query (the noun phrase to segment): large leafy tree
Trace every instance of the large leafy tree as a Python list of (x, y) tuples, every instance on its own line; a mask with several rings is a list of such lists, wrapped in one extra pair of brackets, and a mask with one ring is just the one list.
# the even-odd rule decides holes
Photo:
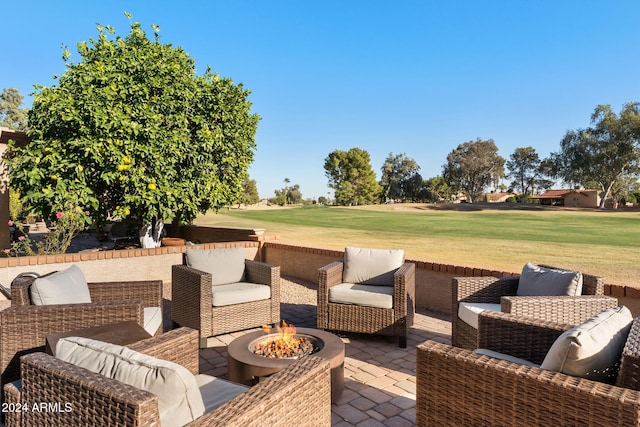
[(478, 200), (487, 186), (498, 181), (504, 174), (504, 167), (505, 159), (498, 155), (498, 149), (493, 140), (482, 140), (478, 138), (476, 141), (465, 142), (449, 153), (447, 157), (447, 163), (443, 167), (443, 176), (449, 185), (455, 189), (465, 194), (472, 203)]
[(260, 199), (257, 187), (257, 183), (255, 179), (250, 179), (248, 176), (242, 181), (243, 193), (238, 201), (239, 205), (242, 204), (249, 205), (259, 203)]
[(560, 152), (552, 153), (556, 174), (567, 183), (584, 184), (588, 182), (596, 183), (600, 187), (601, 193), (600, 208), (604, 208), (606, 201), (609, 197), (614, 184), (624, 175), (636, 175), (640, 170), (640, 104), (635, 102), (625, 104), (619, 115), (613, 112), (610, 105), (598, 105), (591, 117), (592, 127), (567, 131), (560, 144)]
[(422, 179), (418, 172), (420, 168), (415, 160), (407, 156), (403, 153), (397, 154), (390, 153), (385, 160), (381, 169), (382, 173), (380, 183), (382, 190), (382, 196), (384, 201), (389, 200), (414, 200), (421, 187)]
[(365, 150), (358, 148), (352, 148), (347, 151), (339, 150), (335, 150), (329, 154), (324, 163), (325, 174), (329, 181), (329, 187), (334, 189), (335, 194), (336, 204), (341, 205), (360, 205), (377, 203), (381, 192), (381, 188), (376, 179), (376, 177), (371, 165), (369, 153)]
[(199, 213), (233, 203), (241, 197), (248, 167), (253, 160), (258, 116), (250, 112), (249, 91), (227, 78), (222, 78), (208, 69), (202, 76), (195, 73), (195, 61), (181, 48), (161, 43), (155, 26), (155, 39), (149, 39), (138, 23), (133, 23), (126, 37), (117, 36), (112, 28), (98, 26), (98, 38), (77, 44), (80, 62), (69, 62), (69, 52), (65, 50), (66, 70), (53, 87), (37, 87), (29, 119), (32, 142), (24, 148), (14, 147), (11, 165), (11, 185), (20, 189), (30, 207), (46, 217), (70, 203), (90, 209), (94, 220), (101, 221), (113, 216), (136, 219), (142, 224), (158, 219), (190, 221)]
[(424, 200), (431, 202), (436, 202), (451, 201), (453, 194), (453, 190), (448, 184), (446, 179), (442, 176), (436, 176), (423, 181), (424, 195)]
[(24, 98), (16, 88), (5, 88), (0, 95), (0, 126), (16, 130), (27, 130), (27, 109), (21, 107)]
[(521, 202), (525, 203), (527, 194), (532, 193), (540, 176), (540, 169), (541, 161), (534, 147), (521, 147), (514, 150), (506, 164), (508, 172), (507, 176), (512, 179), (511, 186), (515, 189), (519, 189), (522, 193)]

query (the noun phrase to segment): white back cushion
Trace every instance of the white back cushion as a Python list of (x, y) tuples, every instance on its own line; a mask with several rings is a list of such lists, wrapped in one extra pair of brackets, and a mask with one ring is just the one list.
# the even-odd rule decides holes
[(212, 284), (217, 285), (241, 282), (244, 281), (245, 265), (245, 257), (243, 248), (219, 248), (221, 249), (199, 250), (187, 250), (186, 255), (187, 265), (204, 272), (212, 274)]
[(531, 263), (527, 263), (523, 268), (519, 281), (517, 291), (517, 296), (554, 296), (565, 295), (576, 296), (581, 295), (583, 278), (580, 272), (552, 269), (541, 267)]
[(365, 249), (361, 248), (347, 247), (345, 250), (343, 280), (344, 283), (376, 285), (393, 286), (394, 282), (394, 274), (397, 269), (401, 267), (404, 261), (404, 250)]
[(136, 352), (125, 347), (80, 337), (67, 337), (59, 340), (56, 346), (56, 357), (67, 362), (140, 389), (148, 391), (157, 396), (161, 425), (165, 427), (175, 427), (182, 426), (194, 420), (204, 414), (205, 407), (198, 385), (194, 376), (189, 370), (178, 364), (162, 360)]
[(31, 300), (34, 305), (68, 304), (77, 303), (90, 303), (91, 299), (87, 282), (81, 270), (77, 266), (73, 265), (66, 269), (46, 276), (37, 278), (29, 288)]
[(569, 375), (588, 378), (597, 381), (612, 382), (615, 378), (624, 346), (632, 324), (633, 318), (628, 308), (622, 306), (603, 311), (595, 316), (563, 333), (554, 343), (547, 354), (541, 366), (544, 369), (561, 372)]

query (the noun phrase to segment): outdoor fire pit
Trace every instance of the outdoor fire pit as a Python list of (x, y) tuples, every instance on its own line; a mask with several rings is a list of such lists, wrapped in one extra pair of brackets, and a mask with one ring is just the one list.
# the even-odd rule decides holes
[(344, 385), (344, 362), (345, 346), (341, 339), (335, 335), (324, 331), (307, 328), (297, 328), (295, 334), (291, 334), (291, 338), (302, 342), (293, 346), (300, 349), (290, 352), (283, 343), (273, 343), (275, 339), (282, 337), (282, 333), (267, 333), (258, 331), (246, 334), (233, 340), (228, 347), (228, 380), (250, 386), (255, 384), (264, 378), (286, 368), (300, 358), (312, 354), (329, 360), (331, 372), (331, 396), (332, 402), (336, 401), (342, 393)]

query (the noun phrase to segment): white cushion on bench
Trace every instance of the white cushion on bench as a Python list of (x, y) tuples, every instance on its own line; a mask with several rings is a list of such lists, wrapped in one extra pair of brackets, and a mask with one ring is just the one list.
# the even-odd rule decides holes
[(268, 299), (271, 297), (271, 288), (266, 285), (244, 282), (243, 282), (212, 286), (212, 306), (224, 306)]
[(542, 369), (552, 370), (574, 376), (583, 377), (598, 381), (611, 382), (617, 373), (617, 364), (621, 359), (623, 350), (634, 318), (628, 308), (621, 306), (601, 312), (582, 323), (566, 331), (558, 337), (548, 352), (541, 366)]
[(518, 296), (558, 296), (563, 295), (576, 296), (581, 295), (582, 291), (583, 280), (582, 273), (578, 272), (546, 268), (531, 263), (527, 263), (523, 268), (518, 284), (517, 293)]
[(249, 390), (249, 387), (207, 375), (200, 374), (195, 376), (196, 381), (200, 390), (206, 413), (210, 412), (233, 398)]
[(153, 336), (158, 330), (162, 322), (162, 311), (160, 307), (144, 307), (144, 328), (149, 334)]
[(397, 269), (401, 267), (404, 261), (404, 251), (400, 249), (396, 250), (370, 249), (347, 247), (345, 249), (343, 279), (343, 283), (352, 283), (374, 285), (393, 286), (394, 282), (394, 274)]
[(479, 314), (485, 310), (489, 310), (499, 312), (501, 311), (501, 304), (479, 303), (459, 302), (458, 317), (463, 321), (474, 328), (478, 330), (478, 322)]
[(91, 298), (87, 282), (83, 273), (77, 266), (73, 265), (68, 268), (42, 277), (38, 277), (29, 288), (31, 300), (34, 305), (49, 305), (62, 304), (85, 303), (91, 303)]
[(330, 287), (328, 298), (330, 302), (334, 303), (353, 304), (361, 306), (365, 306), (389, 309), (393, 307), (393, 294), (394, 290), (393, 286), (367, 285), (359, 284), (344, 283)]
[(187, 265), (212, 275), (212, 285), (220, 285), (244, 281), (245, 267), (245, 255), (244, 248), (238, 248), (224, 248), (205, 250), (188, 249), (186, 252), (186, 259)]

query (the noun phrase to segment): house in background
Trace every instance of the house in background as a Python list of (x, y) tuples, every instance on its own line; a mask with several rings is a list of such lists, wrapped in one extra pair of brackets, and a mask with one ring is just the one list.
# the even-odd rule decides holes
[(507, 200), (511, 197), (516, 197), (518, 193), (504, 192), (499, 192), (497, 193), (487, 193), (485, 194), (486, 200), (486, 202), (491, 203), (496, 203), (507, 202)]
[(600, 198), (597, 190), (589, 189), (582, 190), (564, 189), (559, 190), (550, 190), (538, 196), (532, 196), (533, 199), (539, 200), (540, 205), (556, 206), (577, 207), (596, 208), (599, 206)]

